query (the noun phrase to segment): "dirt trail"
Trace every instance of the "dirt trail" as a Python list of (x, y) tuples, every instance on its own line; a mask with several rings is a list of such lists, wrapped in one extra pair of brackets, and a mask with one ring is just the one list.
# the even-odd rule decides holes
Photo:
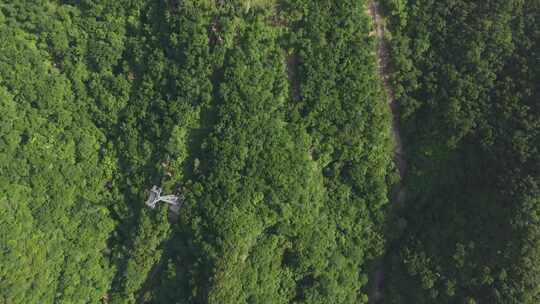
[(300, 84), (298, 80), (298, 74), (297, 67), (299, 63), (299, 59), (297, 55), (295, 54), (291, 54), (286, 57), (286, 63), (289, 85), (290, 83), (290, 94), (293, 99), (293, 100), (297, 101), (301, 99), (300, 92)]
[[(367, 13), (373, 20), (374, 31), (369, 35), (375, 35), (378, 41), (377, 46), (377, 59), (379, 76), (382, 82), (386, 95), (388, 104), (391, 110), (392, 116), (392, 123), (391, 132), (395, 142), (393, 154), (394, 161), (398, 169), (401, 181), (406, 173), (407, 167), (403, 153), (403, 147), (399, 127), (399, 108), (395, 98), (395, 94), (390, 81), (389, 46), (387, 40), (385, 40), (385, 28), (384, 21), (381, 16), (379, 5), (376, 1), (369, 1), (367, 9)], [(384, 265), (380, 265), (373, 275), (373, 286), (369, 293), (369, 303), (381, 303), (383, 299), (382, 290), (384, 283)], [(392, 203), (400, 202), (403, 198), (404, 192), (403, 186), (401, 182), (393, 189), (392, 198)]]
[(384, 38), (385, 30), (385, 25), (380, 13), (379, 4), (375, 1), (370, 1), (367, 12), (373, 20), (374, 28), (374, 32), (370, 33), (376, 35), (378, 40), (377, 51), (378, 72), (383, 84), (386, 95), (388, 99), (387, 101), (392, 113), (392, 127), (391, 131), (395, 141), (394, 156), (394, 160), (399, 171), (400, 177), (403, 178), (408, 168), (404, 159), (402, 141), (399, 129), (399, 111), (394, 92), (390, 82), (389, 48), (388, 43)]

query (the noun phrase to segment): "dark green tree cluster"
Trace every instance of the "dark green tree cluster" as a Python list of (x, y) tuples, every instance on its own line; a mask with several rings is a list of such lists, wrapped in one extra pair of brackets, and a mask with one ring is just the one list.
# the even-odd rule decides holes
[(540, 1), (498, 0), (481, 1), (385, 0), (384, 4), (389, 23), (394, 84), (401, 112), (400, 118), (410, 170), (405, 179), (407, 199), (393, 221), (395, 234), (388, 251), (386, 266), (388, 274), (386, 302), (395, 303), (538, 303), (540, 299), (540, 221), (540, 128), (539, 87), (540, 71), (538, 63), (540, 47), (539, 25)]
[[(135, 303), (137, 299), (147, 299), (154, 280), (158, 281), (158, 275), (166, 266), (164, 253), (175, 241), (166, 241), (175, 236), (167, 220), (166, 207), (161, 207), (158, 211), (142, 210), (141, 202), (146, 199), (140, 185), (161, 185), (166, 192), (178, 191), (197, 169), (188, 164), (196, 162), (196, 155), (200, 152), (197, 148), (208, 131), (201, 124), (201, 120), (208, 120), (209, 107), (213, 92), (211, 80), (214, 56), (210, 54), (207, 33), (210, 16), (208, 3), (200, 1), (185, 1), (182, 7), (172, 8), (167, 2), (157, 3), (141, 1), (131, 12), (133, 23), (128, 27), (132, 34), (127, 39), (123, 65), (126, 75), (133, 84), (129, 103), (118, 118), (117, 136), (115, 140), (121, 170), (118, 175), (118, 186), (128, 197), (127, 204), (119, 204), (114, 208), (121, 220), (118, 232), (114, 237), (114, 245), (118, 249), (115, 261), (119, 266), (111, 292), (111, 303)], [(179, 292), (178, 286), (170, 286), (172, 292)]]

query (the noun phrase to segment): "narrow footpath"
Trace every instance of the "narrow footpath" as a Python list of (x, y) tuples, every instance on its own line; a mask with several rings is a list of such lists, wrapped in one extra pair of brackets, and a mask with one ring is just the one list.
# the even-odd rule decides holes
[[(399, 109), (395, 98), (395, 94), (390, 81), (389, 47), (385, 35), (385, 27), (384, 22), (381, 16), (379, 4), (375, 1), (369, 1), (367, 12), (373, 21), (374, 31), (369, 34), (377, 37), (377, 55), (378, 71), (392, 115), (392, 122), (391, 131), (395, 144), (393, 154), (393, 158), (400, 175), (400, 180), (403, 180), (407, 169), (407, 165), (404, 158), (402, 140), (399, 128)], [(369, 303), (373, 304), (378, 303), (382, 303), (383, 297), (382, 290), (384, 282), (384, 265), (380, 265), (374, 273), (372, 277), (373, 283), (372, 288), (369, 293)], [(401, 181), (392, 192), (392, 203), (396, 203), (402, 200), (404, 190)]]
[(403, 147), (399, 129), (399, 111), (394, 92), (390, 82), (389, 46), (384, 37), (385, 31), (385, 25), (380, 13), (379, 4), (375, 1), (370, 1), (368, 9), (368, 13), (372, 18), (374, 26), (374, 33), (378, 39), (377, 50), (378, 71), (386, 94), (388, 104), (391, 110), (392, 116), (392, 126), (391, 131), (395, 141), (394, 154), (394, 160), (399, 171), (400, 177), (403, 178), (406, 172), (407, 168), (403, 153)]

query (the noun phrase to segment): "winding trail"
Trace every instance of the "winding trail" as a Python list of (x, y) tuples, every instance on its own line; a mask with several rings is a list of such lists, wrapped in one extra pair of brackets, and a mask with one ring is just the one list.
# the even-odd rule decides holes
[[(370, 33), (370, 36), (375, 35), (377, 39), (377, 59), (378, 71), (392, 115), (392, 124), (391, 131), (395, 144), (393, 154), (393, 158), (400, 175), (400, 181), (392, 192), (392, 203), (400, 202), (403, 200), (404, 190), (401, 182), (406, 174), (407, 169), (407, 165), (404, 157), (402, 140), (399, 128), (399, 108), (395, 98), (395, 93), (391, 85), (390, 79), (389, 48), (388, 42), (385, 38), (385, 24), (380, 12), (379, 3), (373, 0), (368, 2), (367, 13), (373, 20), (374, 31)], [(382, 290), (384, 282), (384, 265), (380, 265), (373, 275), (373, 286), (369, 293), (369, 303), (381, 303), (383, 297)]]

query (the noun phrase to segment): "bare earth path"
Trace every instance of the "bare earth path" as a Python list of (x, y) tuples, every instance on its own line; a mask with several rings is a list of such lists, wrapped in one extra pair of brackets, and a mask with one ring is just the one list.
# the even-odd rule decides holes
[[(395, 97), (394, 91), (391, 85), (390, 80), (389, 49), (388, 42), (384, 39), (385, 27), (380, 12), (379, 4), (375, 1), (369, 1), (367, 12), (373, 21), (374, 31), (369, 35), (375, 35), (378, 41), (377, 46), (377, 56), (378, 70), (386, 95), (388, 104), (391, 110), (392, 116), (392, 126), (391, 131), (395, 144), (393, 155), (394, 161), (398, 169), (401, 181), (403, 179), (407, 169), (407, 165), (403, 153), (403, 147), (399, 127), (399, 109)], [(369, 303), (382, 303), (382, 295), (381, 290), (384, 283), (384, 274), (383, 265), (380, 265), (373, 275), (373, 287), (369, 294)], [(403, 190), (400, 182), (393, 192), (392, 199), (394, 203), (400, 201)]]
[(399, 130), (399, 110), (395, 99), (395, 95), (392, 87), (390, 81), (389, 49), (388, 42), (384, 39), (385, 29), (383, 20), (380, 13), (379, 4), (374, 1), (370, 1), (368, 9), (368, 14), (372, 17), (375, 31), (372, 33), (376, 35), (378, 40), (377, 51), (378, 67), (379, 75), (382, 80), (388, 103), (391, 110), (393, 119), (391, 131), (395, 141), (394, 156), (394, 160), (398, 168), (401, 179), (404, 177), (407, 167), (403, 155), (403, 149), (402, 142)]

